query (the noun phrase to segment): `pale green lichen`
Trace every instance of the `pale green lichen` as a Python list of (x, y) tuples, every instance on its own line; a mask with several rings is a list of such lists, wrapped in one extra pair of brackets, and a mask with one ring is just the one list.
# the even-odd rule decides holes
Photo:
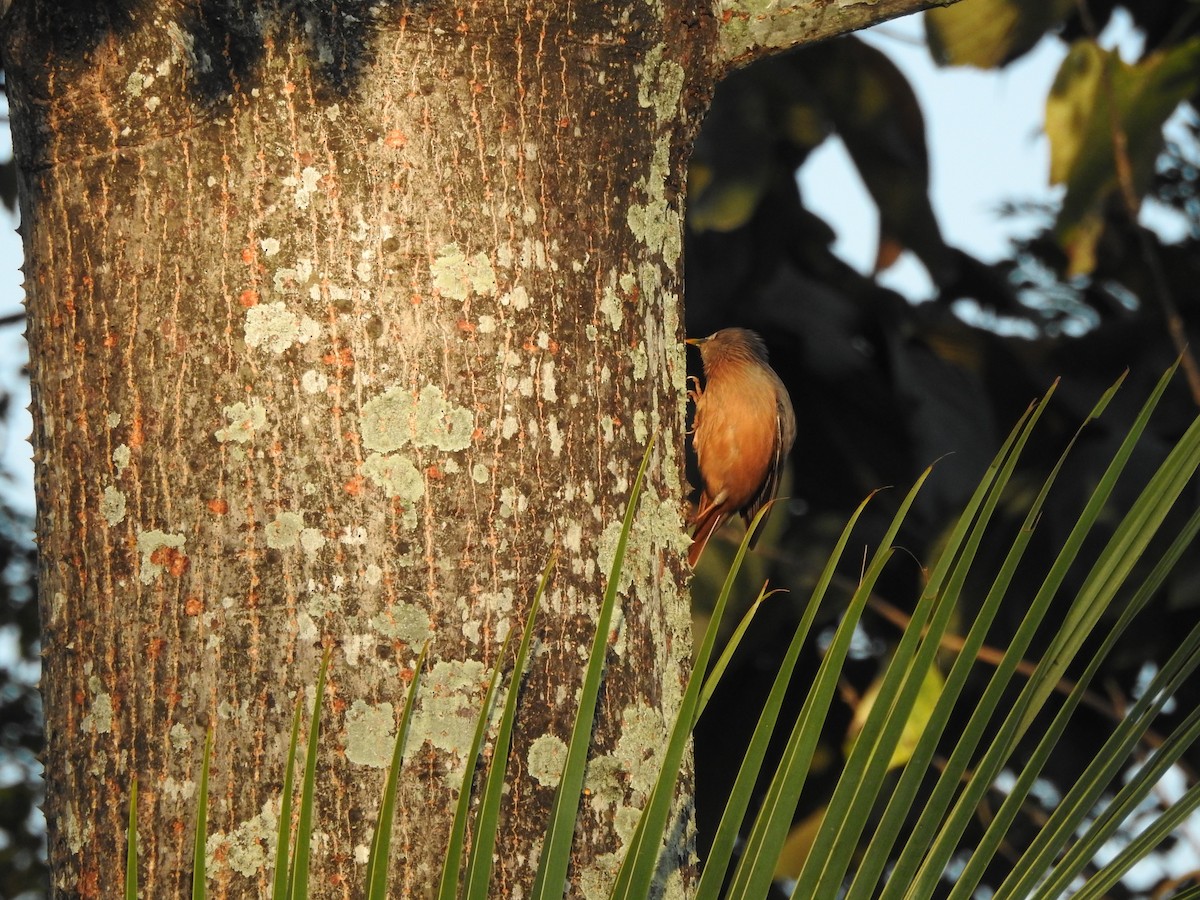
[(437, 385), (426, 385), (416, 397), (400, 386), (393, 386), (363, 405), (361, 434), (364, 448), (382, 453), (387, 453), (409, 444), (419, 447), (434, 447), (447, 452), (465, 449), (470, 445), (473, 428), (473, 416), (467, 408), (453, 405)]
[(193, 740), (190, 729), (182, 723), (177, 723), (171, 727), (169, 734), (170, 742), (175, 751), (184, 751), (191, 747)]
[(671, 206), (666, 196), (665, 186), (670, 164), (670, 142), (666, 137), (656, 140), (650, 170), (640, 184), (647, 197), (647, 202), (643, 204), (631, 203), (627, 212), (627, 222), (635, 237), (649, 249), (660, 254), (663, 260), (672, 264), (677, 261), (682, 251), (682, 219), (679, 211)]
[(274, 520), (266, 525), (264, 530), (267, 544), (271, 549), (286, 549), (296, 544), (303, 528), (303, 515), (292, 511), (285, 511), (279, 513)]
[[(599, 311), (604, 315), (613, 331), (620, 331), (623, 324), (624, 313), (621, 298), (616, 292), (615, 284), (609, 282), (603, 289), (599, 306)], [(631, 220), (631, 228), (634, 226)], [(635, 230), (635, 235), (639, 234)]]
[(319, 529), (308, 527), (302, 529), (299, 535), (299, 540), (304, 551), (308, 554), (314, 554), (320, 550), (326, 543), (326, 537)]
[(271, 257), (277, 255), (281, 248), (280, 241), (276, 238), (269, 238), (260, 239), (259, 243), (265, 257)]
[(574, 555), (580, 553), (582, 542), (582, 526), (576, 522), (572, 522), (568, 524), (564, 537), (564, 547)]
[(282, 301), (253, 305), (246, 312), (244, 326), (245, 341), (248, 347), (261, 348), (276, 354), (281, 354), (295, 344), (306, 344), (319, 334), (319, 324), (306, 315), (293, 311)]
[(634, 834), (643, 811), (641, 807), (631, 806), (618, 806), (614, 816), (614, 830), (623, 845), (628, 845)]
[(126, 511), (126, 496), (122, 491), (110, 485), (105, 488), (100, 503), (100, 512), (110, 526), (115, 526), (124, 519)]
[[(649, 362), (646, 350), (643, 344), (630, 349), (629, 354), (632, 365), (633, 376), (636, 381), (641, 381), (645, 379), (649, 368)], [(638, 442), (642, 442), (640, 438)]]
[(481, 463), (477, 463), (472, 466), (471, 473), (472, 479), (478, 484), (486, 484), (490, 479), (490, 471), (486, 466)]
[(394, 454), (371, 453), (363, 464), (362, 471), (365, 476), (384, 490), (386, 496), (399, 499), (407, 505), (411, 505), (422, 497), (425, 491), (424, 478), (413, 462), (406, 457)]
[(552, 361), (543, 362), (540, 368), (541, 395), (543, 400), (549, 402), (554, 402), (558, 401), (556, 376), (554, 370), (554, 365)]
[(315, 641), (321, 636), (315, 620), (323, 617), (324, 613), (335, 605), (329, 595), (314, 595), (309, 597), (308, 610), (299, 612), (296, 617), (297, 638), (303, 643), (310, 643)]
[(599, 423), (603, 439), (606, 444), (612, 444), (615, 439), (615, 425), (610, 417), (604, 417)]
[(638, 95), (638, 104), (644, 108), (653, 108), (656, 120), (661, 123), (670, 120), (676, 113), (682, 93), (686, 74), (682, 66), (674, 60), (666, 57), (664, 44), (660, 43), (648, 50), (639, 74)]
[(222, 700), (217, 706), (217, 713), (220, 720), (225, 721), (246, 720), (249, 712), (249, 701), (244, 699), (235, 704), (227, 700)]
[(504, 294), (499, 297), (499, 303), (503, 306), (507, 306), (511, 305), (515, 310), (526, 310), (530, 305), (531, 301), (528, 292), (523, 286), (517, 285), (509, 292)]
[(272, 801), (266, 801), (258, 814), (242, 822), (229, 833), (217, 831), (210, 835), (206, 841), (205, 854), (207, 866), (214, 871), (226, 867), (236, 873), (249, 878), (255, 878), (269, 862), (268, 848), (273, 848), (278, 825), (278, 812), (272, 808)]
[(111, 695), (101, 689), (104, 685), (98, 677), (93, 675), (88, 678), (88, 689), (92, 697), (88, 713), (84, 717), (81, 724), (84, 732), (111, 733), (114, 710)]
[(112, 458), (119, 474), (129, 465), (131, 454), (130, 448), (126, 445), (122, 443), (117, 446), (113, 451)]
[(590, 793), (589, 802), (594, 811), (599, 813), (623, 802), (626, 794), (624, 782), (624, 767), (613, 755), (604, 754), (590, 759), (587, 765), (585, 780), (585, 784)]
[(514, 607), (514, 594), (510, 587), (497, 592), (480, 592), (472, 602), (465, 601), (461, 604), (462, 616), (461, 633), (469, 642), (480, 644), (482, 636), (482, 622), (485, 610), (487, 619), (498, 619), (494, 635), (494, 640), (503, 640), (508, 630), (508, 622)]
[(120, 414), (115, 412), (109, 412), (106, 416), (106, 425), (110, 428), (115, 428), (120, 424), (121, 420)]
[(160, 530), (140, 531), (137, 536), (137, 545), (140, 555), (140, 579), (143, 584), (149, 584), (164, 571), (163, 564), (152, 559), (156, 551), (162, 548), (169, 548), (179, 551), (185, 546), (185, 535), (166, 533)]
[(316, 191), (322, 176), (318, 170), (311, 166), (307, 166), (301, 172), (299, 177), (289, 176), (281, 181), (285, 186), (295, 188), (294, 202), (297, 209), (303, 210), (309, 207), (313, 195)]
[(633, 419), (635, 440), (638, 445), (646, 445), (649, 435), (645, 411), (640, 409), (635, 411)]
[(374, 768), (384, 768), (389, 765), (395, 744), (394, 723), (394, 708), (390, 702), (371, 705), (357, 698), (346, 712), (345, 725), (345, 756), (351, 762)]
[(427, 612), (417, 605), (400, 601), (388, 609), (379, 613), (371, 619), (371, 625), (377, 632), (386, 637), (402, 641), (411, 646), (420, 646), (432, 636), (432, 626)]
[[(630, 535), (618, 590), (625, 595), (631, 583), (651, 584), (661, 554), (678, 554), (687, 551), (690, 540), (685, 532), (678, 504), (668, 500), (662, 500), (647, 491), (639, 504)], [(597, 566), (601, 572), (611, 571), (622, 523), (615, 521), (609, 523), (602, 532), (597, 544)]]
[(609, 896), (610, 892), (623, 859), (623, 853), (606, 853), (598, 855), (592, 859), (591, 863), (579, 873), (579, 891), (578, 896), (588, 898)]
[(197, 786), (195, 781), (190, 779), (179, 779), (169, 776), (159, 782), (163, 795), (173, 801), (190, 800), (195, 796)]
[(294, 267), (279, 267), (272, 276), (272, 283), (274, 290), (280, 293), (286, 293), (298, 291), (304, 287), (318, 287), (318, 297), (320, 288), (315, 284), (315, 266), (311, 259), (301, 257), (296, 259)]
[(74, 805), (68, 802), (64, 825), (65, 837), (68, 848), (76, 855), (80, 852), (86, 839), (90, 840), (92, 829), (91, 825), (82, 826)]
[(682, 871), (678, 866), (670, 870), (662, 882), (661, 894), (662, 900), (684, 900), (691, 895), (684, 885)]
[(316, 394), (325, 392), (328, 387), (328, 377), (323, 373), (313, 370), (306, 370), (301, 377), (301, 386), (304, 391), (309, 394)]
[(500, 492), (499, 515), (505, 518), (511, 517), (516, 512), (524, 512), (528, 506), (528, 497), (511, 487), (503, 487)]
[[(652, 198), (646, 204), (630, 203), (627, 213), (627, 223), (635, 238), (651, 250), (663, 255), (665, 246), (668, 242), (667, 233), (673, 211), (665, 198)], [(675, 215), (674, 220), (679, 220)]]
[(495, 296), (497, 289), (495, 272), (487, 255), (481, 252), (468, 258), (456, 242), (442, 247), (429, 267), (433, 286), (442, 296), (463, 301), (472, 294), (484, 296)]
[(483, 688), (487, 678), (487, 672), (483, 664), (475, 660), (458, 661), (438, 661), (422, 680), (418, 703), (413, 715), (411, 736), (407, 743), (406, 758), (425, 742), (453, 757), (452, 770), (461, 775), (465, 762), (465, 756), (472, 740), (482, 701)]
[(222, 407), (227, 423), (226, 427), (216, 430), (213, 435), (220, 441), (225, 442), (249, 443), (253, 438), (254, 434), (265, 426), (267, 421), (266, 412), (260, 400), (254, 399), (249, 405), (240, 401), (229, 406)]
[(144, 73), (138, 70), (134, 70), (128, 76), (125, 83), (125, 90), (131, 98), (136, 98), (140, 97), (144, 89), (150, 85), (154, 80), (155, 76), (149, 73)]
[(616, 745), (610, 755), (619, 765), (624, 774), (624, 780), (634, 800), (638, 802), (644, 801), (653, 787), (659, 771), (659, 754), (657, 750), (663, 746), (668, 733), (661, 711), (642, 704), (627, 706), (621, 713), (621, 725)]
[(556, 787), (561, 779), (562, 768), (566, 758), (567, 750), (566, 744), (556, 736), (547, 734), (538, 737), (531, 744), (527, 754), (527, 772), (544, 787)]

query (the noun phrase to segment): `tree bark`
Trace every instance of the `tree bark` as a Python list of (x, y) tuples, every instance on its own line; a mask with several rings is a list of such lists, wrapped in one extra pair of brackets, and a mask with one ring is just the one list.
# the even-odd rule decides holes
[[(185, 896), (203, 735), (215, 728), (208, 839), (210, 897), (266, 896), (293, 705), (310, 697), (323, 648), (335, 649), (324, 718), (312, 896), (358, 897), (398, 711), (421, 645), (431, 644), (400, 792), (392, 882), (396, 897), (431, 894), (474, 720), (504, 633), (521, 621), (547, 558), (561, 558), (539, 625), (540, 647), (523, 688), (493, 894), (518, 897), (532, 879), (562, 748), (632, 476), (651, 434), (658, 437), (626, 569), (572, 865), (572, 895), (603, 895), (648, 792), (686, 678), (690, 639), (682, 549), (683, 378), (680, 265), (684, 164), (717, 72), (733, 59), (710, 5), (674, 0), (646, 5), (346, 2), (65, 3), (16, 0), (5, 19), (4, 52), (21, 180), (34, 406), (45, 667), (47, 806), (54, 897), (111, 897), (120, 893), (128, 786), (138, 777), (141, 878), (145, 897)], [(693, 857), (685, 837), (671, 852), (666, 894), (685, 893)], [(690, 832), (686, 777), (680, 785), (680, 832)]]

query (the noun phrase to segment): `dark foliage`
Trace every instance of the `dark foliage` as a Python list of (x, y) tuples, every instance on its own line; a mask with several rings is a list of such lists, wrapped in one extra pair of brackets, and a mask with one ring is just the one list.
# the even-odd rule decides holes
[[(954, 235), (941, 235), (927, 197), (927, 163), (920, 109), (904, 78), (877, 50), (851, 37), (785, 54), (735, 74), (718, 88), (693, 161), (685, 262), (688, 333), (699, 336), (733, 324), (761, 331), (796, 406), (800, 433), (773, 527), (780, 534), (748, 594), (752, 597), (764, 577), (791, 593), (763, 609), (697, 732), (696, 756), (701, 857), (795, 620), (844, 520), (869, 491), (885, 485), (901, 487), (873, 503), (860, 541), (882, 532), (900, 495), (925, 466), (937, 461), (936, 471), (900, 541), (913, 558), (896, 566), (879, 599), (901, 610), (911, 608), (943, 536), (1007, 431), (1027, 406), (1059, 377), (1063, 379), (1041, 438), (1027, 453), (1021, 485), (1039, 483), (1097, 398), (1128, 369), (1126, 385), (1103, 419), (1086, 430), (1039, 526), (1044, 546), (1058, 547), (1149, 388), (1178, 355), (1166, 328), (1167, 309), (1177, 308), (1193, 347), (1200, 345), (1200, 201), (1197, 194), (1200, 141), (1194, 122), (1185, 140), (1167, 146), (1146, 197), (1176, 211), (1191, 228), (1184, 240), (1171, 244), (1132, 222), (1119, 202), (1108, 203), (1095, 271), (1070, 279), (1049, 209), (1044, 231), (1014, 247), (1010, 261), (989, 267), (953, 247)], [(832, 230), (804, 206), (793, 170), (832, 133), (841, 136), (881, 214), (879, 267), (907, 248), (924, 263), (940, 292), (934, 301), (916, 306), (845, 265), (832, 253)], [(1200, 562), (1193, 554), (1123, 641), (1098, 680), (1114, 693), (1077, 718), (1045, 776), (1049, 793), (1072, 782), (1137, 688), (1139, 677), (1169, 655), (1200, 613)], [(842, 746), (855, 697), (865, 692), (898, 632), (895, 625), (877, 617), (867, 622), (864, 650), (845, 678), (846, 707), (829, 721), (815, 772), (796, 819), (822, 808), (841, 764)], [(1156, 416), (1113, 503), (1124, 509), (1197, 411), (1197, 402), (1181, 377)], [(1192, 6), (1168, 1), (1125, 5), (1148, 32), (1148, 50), (1181, 42), (1200, 27)], [(988, 641), (1001, 649), (1051, 560), (1033, 555), (1018, 573), (1010, 609)], [(996, 542), (983, 550), (979, 589), (986, 587), (1027, 507), (1018, 489), (1004, 512)], [(799, 668), (792, 702), (797, 710), (821, 656), (815, 645)], [(1191, 685), (1161, 731), (1200, 702), (1200, 685)], [(1013, 841), (1034, 833), (1045, 810), (1030, 808)], [(1117, 4), (1091, 4), (1101, 27)], [(848, 590), (858, 579), (855, 558), (842, 575)], [(1083, 28), (1075, 14), (1061, 27), (1077, 38)], [(1023, 337), (1005, 336), (1005, 323), (1020, 323)], [(702, 568), (697, 600), (702, 604), (706, 580)], [(720, 550), (705, 562), (720, 570)], [(1200, 755), (1193, 751), (1188, 764), (1200, 770)]]

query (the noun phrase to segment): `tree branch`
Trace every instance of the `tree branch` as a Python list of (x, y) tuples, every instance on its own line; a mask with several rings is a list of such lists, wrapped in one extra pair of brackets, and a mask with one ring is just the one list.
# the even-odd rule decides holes
[(717, 0), (716, 8), (719, 21), (719, 61), (722, 66), (730, 68), (747, 64), (757, 58), (801, 44), (823, 40), (936, 6), (948, 6), (958, 0)]

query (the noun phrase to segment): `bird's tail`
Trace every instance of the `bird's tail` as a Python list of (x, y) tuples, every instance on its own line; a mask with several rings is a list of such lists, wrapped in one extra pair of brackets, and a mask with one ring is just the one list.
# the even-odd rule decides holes
[(726, 512), (718, 507), (714, 507), (697, 522), (692, 541), (688, 553), (688, 562), (691, 567), (695, 567), (704, 549), (713, 533), (719, 528), (726, 518)]

